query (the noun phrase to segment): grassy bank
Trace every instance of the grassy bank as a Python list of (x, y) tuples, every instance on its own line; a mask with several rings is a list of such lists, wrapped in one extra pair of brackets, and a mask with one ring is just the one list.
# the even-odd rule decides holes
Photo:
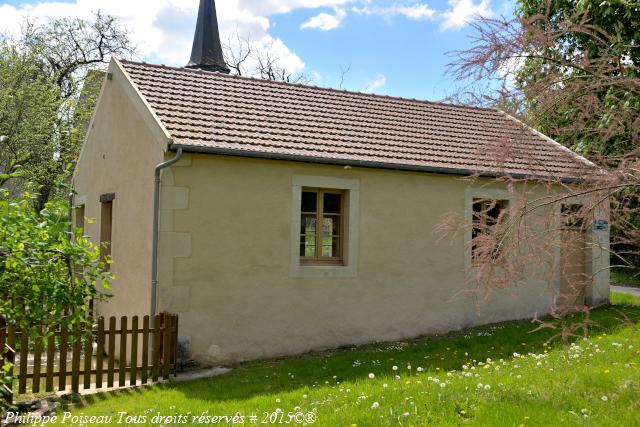
[[(165, 416), (186, 415), (187, 424), (196, 425), (199, 421), (190, 417), (203, 414), (232, 416), (237, 413), (245, 415), (245, 425), (260, 425), (266, 415), (282, 409), (285, 422), (290, 412), (304, 414), (318, 426), (457, 425), (509, 426), (589, 425), (608, 426), (638, 425), (640, 404), (640, 336), (635, 328), (640, 320), (640, 306), (620, 305), (594, 310), (592, 317), (598, 324), (589, 340), (578, 338), (571, 347), (545, 343), (554, 332), (546, 330), (531, 333), (533, 326), (525, 321), (483, 327), (441, 337), (432, 337), (410, 342), (387, 343), (285, 360), (245, 364), (226, 375), (211, 379), (157, 386), (142, 390), (95, 395), (60, 410), (60, 417), (68, 410), (75, 416), (113, 416), (113, 424), (119, 419), (118, 411), (132, 416), (145, 417), (148, 425), (158, 413)], [(639, 304), (639, 300), (613, 296), (617, 304)], [(177, 424), (178, 419), (165, 420), (164, 425)], [(620, 325), (622, 319), (631, 320), (633, 324)], [(257, 414), (257, 424), (247, 417)]]

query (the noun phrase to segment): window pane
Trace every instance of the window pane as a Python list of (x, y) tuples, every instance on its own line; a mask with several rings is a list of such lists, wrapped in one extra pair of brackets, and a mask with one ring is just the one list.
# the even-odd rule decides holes
[(340, 250), (339, 237), (335, 236), (323, 236), (322, 253), (322, 257), (340, 257)]
[(323, 217), (323, 229), (322, 231), (324, 236), (331, 235), (340, 235), (340, 221), (341, 221), (339, 216), (332, 216), (328, 217)]
[(304, 235), (308, 235), (315, 236), (316, 230), (316, 225), (317, 219), (315, 214), (303, 214), (301, 220), (301, 230), (300, 234)]
[(483, 224), (490, 226), (497, 224), (499, 217), (504, 210), (508, 208), (508, 200), (473, 199), (473, 222)]
[(316, 241), (315, 237), (305, 236), (301, 236), (300, 251), (300, 257), (316, 257)]
[(324, 193), (324, 213), (331, 214), (341, 214), (341, 209), (342, 195), (338, 194)]
[(563, 226), (566, 228), (578, 229), (583, 228), (585, 219), (582, 210), (583, 210), (583, 206), (579, 204), (571, 204), (567, 205), (562, 205), (561, 210)]
[(302, 192), (302, 204), (301, 208), (302, 212), (308, 212), (310, 213), (317, 212), (317, 192)]

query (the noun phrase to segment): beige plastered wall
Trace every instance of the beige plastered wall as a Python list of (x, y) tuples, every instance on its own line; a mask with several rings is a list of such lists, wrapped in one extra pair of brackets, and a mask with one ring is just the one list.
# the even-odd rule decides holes
[(119, 64), (114, 59), (109, 67), (110, 78), (105, 80), (94, 117), (74, 175), (75, 205), (85, 205), (85, 234), (91, 237), (94, 243), (99, 244), (101, 216), (100, 196), (109, 193), (115, 193), (113, 204), (112, 253), (113, 262), (112, 271), (116, 278), (112, 284), (112, 289), (102, 291), (114, 295), (108, 302), (96, 304), (96, 313), (100, 316), (129, 316), (150, 314), (151, 235), (154, 166), (163, 161), (167, 138), (165, 133), (139, 96)]
[[(447, 212), (467, 213), (471, 197), (489, 192), (488, 196), (507, 190), (486, 180), (472, 184), (455, 176), (322, 165), (187, 153), (180, 162), (163, 176), (160, 248), (160, 309), (180, 314), (180, 335), (191, 342), (192, 357), (204, 362), (222, 363), (300, 353), (351, 344), (408, 338), (424, 334), (453, 330), (484, 323), (523, 318), (547, 312), (560, 277), (548, 283), (534, 282), (487, 298), (459, 293), (468, 287), (469, 257), (466, 232), (442, 240), (433, 230)], [(349, 228), (356, 229), (355, 237), (348, 242), (349, 268), (338, 271), (301, 272), (291, 248), (296, 248), (295, 217), (296, 187), (305, 182), (345, 183), (359, 212), (349, 218)], [(589, 294), (601, 299), (604, 294), (604, 272), (593, 283)], [(607, 256), (589, 256), (600, 268)]]

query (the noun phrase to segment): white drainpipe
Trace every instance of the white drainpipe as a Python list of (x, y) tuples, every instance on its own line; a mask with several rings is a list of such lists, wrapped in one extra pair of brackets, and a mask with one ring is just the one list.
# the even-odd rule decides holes
[(158, 268), (158, 253), (159, 219), (159, 212), (161, 181), (161, 171), (177, 162), (181, 159), (183, 153), (182, 148), (178, 147), (176, 151), (176, 155), (172, 158), (156, 166), (154, 180), (154, 196), (153, 219), (152, 242), (152, 268), (151, 291), (151, 308), (150, 312), (151, 318), (151, 322), (154, 322), (154, 316), (156, 315), (157, 305)]

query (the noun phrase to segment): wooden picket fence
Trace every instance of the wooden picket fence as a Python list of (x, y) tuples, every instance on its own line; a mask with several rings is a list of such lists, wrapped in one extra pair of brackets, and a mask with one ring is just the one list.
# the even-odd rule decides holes
[(170, 373), (177, 374), (177, 344), (178, 316), (166, 313), (155, 316), (155, 322), (150, 323), (150, 316), (143, 316), (141, 325), (138, 316), (120, 318), (119, 328), (116, 317), (110, 317), (106, 326), (104, 317), (98, 318), (94, 329), (84, 329), (61, 327), (52, 328), (48, 334), (44, 334), (41, 327), (28, 331), (18, 331), (15, 327), (0, 325), (0, 349), (6, 349), (0, 361), (0, 368), (8, 361), (13, 366), (8, 374), (17, 384), (17, 392), (10, 386), (0, 391), (10, 404), (14, 396), (27, 393), (28, 389), (35, 393), (44, 392), (66, 391), (69, 385), (72, 392), (79, 392), (82, 383), (83, 390), (133, 386), (170, 378)]

